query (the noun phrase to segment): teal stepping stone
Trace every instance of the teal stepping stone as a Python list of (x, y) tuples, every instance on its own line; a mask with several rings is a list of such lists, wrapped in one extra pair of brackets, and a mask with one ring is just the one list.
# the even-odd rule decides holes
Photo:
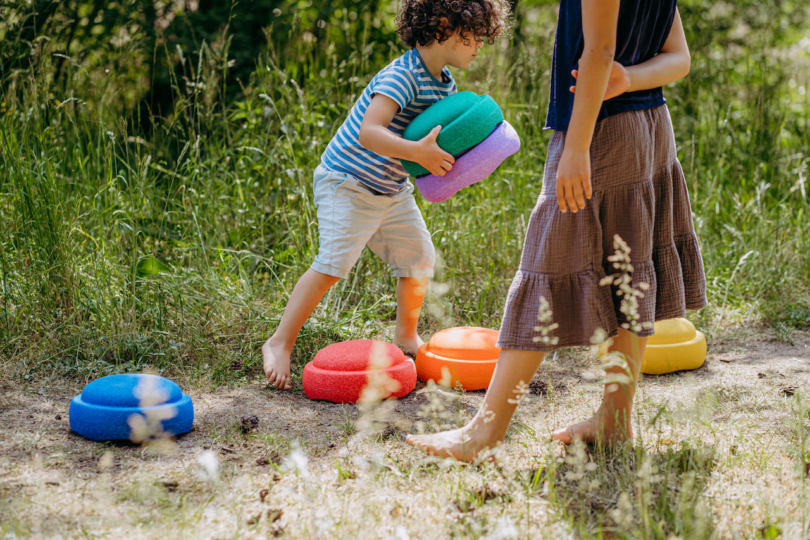
[[(504, 119), (501, 109), (489, 95), (479, 96), (473, 92), (466, 91), (456, 93), (433, 104), (414, 119), (405, 130), (403, 139), (417, 141), (427, 136), (434, 127), (441, 124), (442, 128), (437, 139), (437, 144), (454, 157), (484, 141)], [(411, 176), (416, 177), (431, 173), (416, 162), (401, 160), (404, 168)]]

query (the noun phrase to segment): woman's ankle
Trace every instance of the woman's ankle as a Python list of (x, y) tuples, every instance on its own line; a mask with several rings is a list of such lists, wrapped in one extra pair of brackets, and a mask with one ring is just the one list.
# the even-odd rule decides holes
[(482, 418), (478, 414), (462, 429), (470, 438), (473, 445), (479, 448), (493, 448), (504, 442), (506, 430), (500, 428), (500, 426), (494, 425), (492, 420)]
[(600, 406), (595, 416), (600, 427), (607, 434), (622, 432), (632, 432), (632, 404), (616, 404), (608, 402), (603, 402)]

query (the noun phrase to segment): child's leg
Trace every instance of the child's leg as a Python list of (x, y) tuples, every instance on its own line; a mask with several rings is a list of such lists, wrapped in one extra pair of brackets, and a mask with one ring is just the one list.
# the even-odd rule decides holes
[(325, 294), (340, 278), (328, 275), (309, 269), (298, 281), (286, 307), (278, 328), (272, 337), (267, 340), (262, 348), (264, 363), (264, 369), (269, 383), (281, 389), (290, 389), (290, 355), (298, 335), (303, 325), (322, 299)]
[(420, 210), (413, 197), (413, 187), (409, 182), (403, 191), (390, 197), (381, 198), (380, 204), (387, 204), (385, 215), (379, 228), (369, 240), (367, 245), (373, 252), (389, 265), (398, 279), (397, 290), (397, 313), (394, 343), (402, 348), (410, 355), (415, 355), (418, 349), (423, 343), (417, 333), (417, 324), (430, 277), (432, 277), (436, 256), (433, 244)]
[(407, 355), (415, 355), (423, 342), (417, 332), (417, 324), (427, 288), (429, 278), (399, 277), (397, 287), (397, 310), (394, 343), (403, 348)]
[(631, 419), (633, 400), (639, 375), (641, 362), (647, 342), (647, 337), (639, 337), (624, 329), (619, 329), (618, 334), (608, 351), (622, 353), (627, 360), (628, 372), (619, 367), (607, 368), (607, 376), (630, 376), (630, 381), (626, 383), (610, 383), (606, 384), (602, 402), (594, 416), (587, 420), (571, 425), (552, 434), (553, 438), (567, 444), (578, 438), (586, 442), (606, 442), (631, 440), (633, 436)]
[(442, 456), (450, 456), (462, 461), (473, 461), (482, 451), (496, 447), (503, 442), (510, 422), (520, 400), (544, 357), (543, 352), (502, 349), (492, 380), (483, 402), (476, 415), (467, 425), (459, 429), (430, 435), (408, 435), (407, 442), (433, 455)]

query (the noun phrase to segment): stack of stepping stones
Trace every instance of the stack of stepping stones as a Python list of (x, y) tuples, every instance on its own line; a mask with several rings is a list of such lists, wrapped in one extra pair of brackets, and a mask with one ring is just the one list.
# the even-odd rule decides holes
[(417, 163), (405, 160), (401, 160), (406, 171), (415, 178), (417, 187), (425, 199), (431, 202), (443, 202), (460, 190), (488, 177), (505, 159), (519, 150), (521, 141), (514, 129), (504, 118), (500, 108), (489, 95), (478, 95), (473, 92), (466, 91), (454, 94), (433, 104), (413, 120), (405, 130), (403, 138), (414, 141), (421, 140), (436, 126), (442, 126), (436, 142), (442, 149), (457, 158), (451, 170), (443, 176), (436, 176)]

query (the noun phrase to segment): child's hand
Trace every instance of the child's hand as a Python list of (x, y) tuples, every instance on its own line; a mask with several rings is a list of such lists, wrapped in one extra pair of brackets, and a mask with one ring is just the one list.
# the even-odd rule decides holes
[(419, 153), (415, 161), (424, 167), (432, 174), (436, 176), (443, 176), (450, 171), (455, 160), (453, 156), (441, 148), (436, 141), (442, 126), (436, 126), (430, 133), (418, 142), (419, 146)]
[[(616, 61), (613, 61), (612, 69), (610, 75), (604, 98), (605, 101), (623, 94), (630, 87), (630, 80), (629, 75), (625, 67)], [(578, 74), (578, 70), (575, 69), (571, 72), (575, 80), (577, 80)], [(572, 93), (575, 93), (575, 86), (569, 88)]]
[(565, 146), (556, 174), (556, 194), (559, 207), (564, 214), (569, 208), (572, 213), (577, 213), (578, 209), (585, 209), (585, 198), (590, 199), (592, 195), (590, 161), (590, 154), (588, 150), (571, 150)]

